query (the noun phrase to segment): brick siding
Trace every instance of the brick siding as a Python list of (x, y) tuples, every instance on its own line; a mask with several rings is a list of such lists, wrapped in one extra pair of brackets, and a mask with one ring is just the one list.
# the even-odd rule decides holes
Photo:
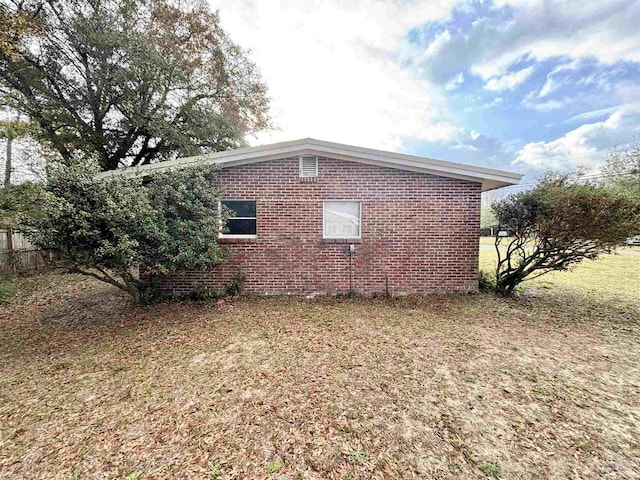
[[(209, 272), (189, 272), (181, 276), (168, 276), (163, 279), (162, 289), (175, 294), (186, 293), (198, 285), (224, 289), (238, 273), (245, 276), (245, 291), (258, 294), (299, 294), (344, 292), (349, 290), (350, 244), (355, 244), (353, 263), (353, 287), (356, 292), (364, 294), (384, 293), (387, 285), (391, 294), (467, 291), (475, 291), (478, 286), (478, 250), (481, 185), (478, 183), (327, 158), (319, 158), (319, 175), (315, 181), (301, 181), (297, 158), (268, 161), (223, 169), (219, 175), (226, 192), (224, 199), (257, 200), (257, 239), (220, 239), (228, 248), (228, 259), (226, 263)], [(323, 240), (323, 200), (345, 200), (361, 200), (362, 216), (361, 241)]]

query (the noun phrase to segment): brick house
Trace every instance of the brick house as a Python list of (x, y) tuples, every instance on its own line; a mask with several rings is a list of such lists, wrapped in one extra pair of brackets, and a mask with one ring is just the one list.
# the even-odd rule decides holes
[(196, 271), (164, 278), (163, 288), (176, 294), (184, 293), (199, 285), (218, 288), (228, 285), (236, 275), (244, 275), (246, 291), (259, 294), (301, 294), (346, 292), (353, 288), (357, 293), (370, 294), (388, 291), (392, 294), (463, 291), (475, 291), (478, 286), (478, 250), (481, 192), (518, 183), (522, 175), (502, 171), (309, 139), (246, 148), (139, 167), (144, 169), (171, 168), (202, 162), (217, 163), (221, 168), (219, 180), (226, 191), (222, 203), (235, 213), (228, 223), (228, 232), (220, 237), (220, 242), (228, 246), (228, 262), (211, 271)]

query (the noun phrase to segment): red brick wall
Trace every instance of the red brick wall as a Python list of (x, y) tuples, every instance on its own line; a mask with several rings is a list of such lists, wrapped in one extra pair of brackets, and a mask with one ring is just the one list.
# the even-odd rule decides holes
[[(223, 169), (220, 175), (226, 199), (257, 199), (257, 239), (219, 239), (228, 246), (229, 255), (227, 263), (209, 272), (190, 272), (180, 277), (164, 278), (163, 286), (168, 292), (183, 293), (198, 285), (218, 288), (228, 286), (235, 274), (245, 274), (245, 291), (260, 294), (308, 294), (314, 292), (334, 293), (349, 290), (349, 244), (354, 243), (353, 285), (356, 292), (366, 294), (385, 292), (385, 277), (392, 294), (477, 290), (478, 249), (481, 185), (477, 183), (333, 159), (319, 158), (319, 178), (314, 182), (300, 182), (298, 159), (283, 159)], [(358, 241), (323, 240), (323, 200), (362, 200), (362, 239)]]

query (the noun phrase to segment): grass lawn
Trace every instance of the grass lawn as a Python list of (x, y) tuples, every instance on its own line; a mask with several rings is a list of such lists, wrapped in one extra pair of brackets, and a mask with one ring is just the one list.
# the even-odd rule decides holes
[(277, 298), (233, 300), (220, 305), (177, 303), (137, 309), (117, 290), (78, 276), (53, 274), (15, 280), (17, 295), (10, 304), (0, 307), (0, 478), (89, 478), (142, 479), (155, 478), (218, 479), (548, 478), (552, 479), (639, 478), (640, 465), (640, 301), (561, 288), (530, 290), (517, 299), (507, 300), (481, 294), (398, 299), (393, 301)]

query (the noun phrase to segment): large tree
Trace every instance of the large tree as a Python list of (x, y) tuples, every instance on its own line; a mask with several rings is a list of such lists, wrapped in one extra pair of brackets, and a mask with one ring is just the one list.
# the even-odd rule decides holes
[(498, 261), (495, 274), (497, 292), (509, 296), (521, 282), (553, 271), (566, 270), (585, 259), (594, 259), (601, 253), (623, 243), (627, 237), (640, 229), (640, 200), (598, 184), (586, 181), (575, 175), (548, 174), (533, 188), (527, 191), (511, 195), (495, 203), (493, 207), (501, 228), (510, 230), (513, 234), (511, 238), (496, 237), (495, 244)]
[(201, 0), (0, 0), (0, 95), (3, 101), (38, 125), (41, 139), (69, 163), (77, 151), (96, 157), (102, 170), (112, 170), (121, 166), (140, 165), (176, 157), (229, 149), (243, 145), (245, 136), (269, 126), (267, 91), (257, 68), (244, 51), (231, 41), (220, 25), (219, 16)]

